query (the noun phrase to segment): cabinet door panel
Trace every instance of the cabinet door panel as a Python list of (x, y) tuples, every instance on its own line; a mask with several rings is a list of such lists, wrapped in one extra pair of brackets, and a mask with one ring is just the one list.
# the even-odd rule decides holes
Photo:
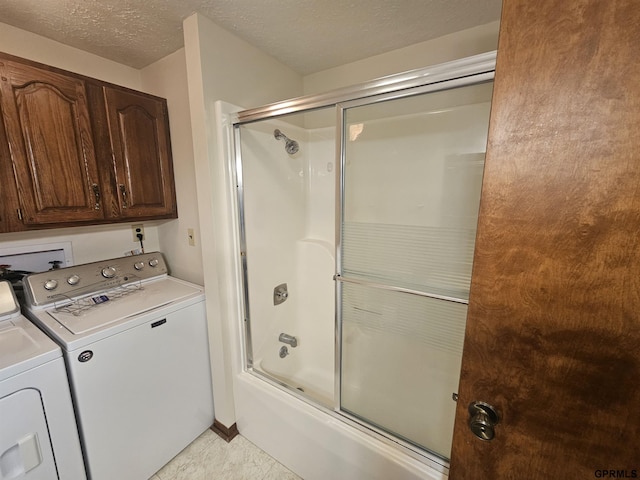
[(97, 220), (102, 218), (96, 161), (89, 120), (84, 84), (81, 80), (29, 66), (6, 62), (2, 68), (2, 111), (19, 193), (24, 223), (28, 225)]
[(105, 98), (111, 142), (114, 157), (121, 217), (175, 216), (175, 198), (167, 116), (164, 102), (159, 99), (129, 91), (105, 87)]
[[(0, 184), (0, 233), (9, 232), (20, 229), (20, 225), (17, 212), (18, 206), (17, 192), (15, 183), (13, 179), (13, 170), (11, 161), (11, 157), (6, 136), (3, 122), (0, 121), (0, 178), (4, 179)], [(0, 120), (2, 117), (0, 112)]]

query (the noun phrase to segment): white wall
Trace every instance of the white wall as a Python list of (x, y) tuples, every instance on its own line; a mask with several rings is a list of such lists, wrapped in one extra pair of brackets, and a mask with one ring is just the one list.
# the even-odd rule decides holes
[(305, 76), (304, 81), (304, 94), (308, 95), (325, 92), (333, 89), (356, 84), (380, 77), (450, 61), (478, 54), (492, 51), (497, 49), (499, 21), (489, 23), (389, 52)]
[(220, 100), (242, 106), (260, 105), (302, 95), (302, 77), (289, 68), (202, 16), (195, 14), (183, 21), (184, 30), (195, 167), (201, 235), (203, 240), (203, 261), (211, 351), (211, 361), (216, 419), (227, 427), (235, 423), (235, 415), (231, 366), (237, 347), (236, 337), (231, 330), (238, 327), (237, 313), (231, 317), (230, 312), (237, 312), (235, 286), (229, 281), (234, 264), (231, 233), (228, 226), (232, 223), (228, 174), (220, 141), (216, 129), (216, 101)]
[[(183, 48), (141, 70), (141, 84), (145, 91), (167, 99), (172, 146), (174, 174), (178, 209), (178, 219), (158, 225), (159, 248), (166, 256), (170, 264), (172, 275), (202, 285), (204, 281), (200, 230), (199, 225), (193, 148), (187, 79), (185, 49)], [(188, 229), (194, 229), (194, 246), (189, 245)]]
[(0, 22), (0, 51), (13, 55), (109, 82), (135, 89), (140, 90), (140, 72), (136, 69), (103, 58), (26, 31), (4, 24)]

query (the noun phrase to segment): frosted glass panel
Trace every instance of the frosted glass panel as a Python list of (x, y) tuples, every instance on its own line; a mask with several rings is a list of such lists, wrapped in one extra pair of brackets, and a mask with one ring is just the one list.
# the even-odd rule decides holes
[[(343, 274), (363, 277), (436, 294), (466, 298), (469, 286), (484, 161), (492, 84), (483, 84), (349, 109), (346, 114), (347, 133), (351, 132), (346, 141), (344, 175), (345, 184), (342, 241), (344, 251)], [(474, 103), (460, 104), (460, 98)]]
[(343, 228), (343, 275), (368, 277), (372, 281), (387, 283), (406, 288), (463, 299), (467, 299), (472, 266), (475, 229), (467, 229), (447, 227), (440, 228), (411, 225), (396, 225), (373, 223), (344, 223)]
[(451, 395), (457, 391), (467, 305), (397, 292), (344, 283), (342, 290), (342, 340), (343, 344), (342, 365), (341, 409), (411, 442), (444, 457), (450, 456), (455, 405)]
[(342, 341), (340, 409), (446, 459), (450, 454), (455, 407), (452, 395), (457, 392), (464, 335), (489, 117), (492, 82), (387, 101), (346, 109), (342, 207), (340, 285)]

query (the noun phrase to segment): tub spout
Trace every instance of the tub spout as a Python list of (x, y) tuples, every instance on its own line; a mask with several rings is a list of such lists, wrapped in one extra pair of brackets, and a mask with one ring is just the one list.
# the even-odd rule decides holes
[(281, 333), (279, 336), (279, 341), (283, 343), (285, 343), (289, 345), (293, 348), (297, 347), (297, 338), (291, 335), (285, 333)]

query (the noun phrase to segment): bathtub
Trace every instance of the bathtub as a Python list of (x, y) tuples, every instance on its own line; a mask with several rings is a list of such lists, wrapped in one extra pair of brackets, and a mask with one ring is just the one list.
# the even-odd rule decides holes
[(244, 371), (234, 378), (237, 426), (243, 436), (306, 480), (389, 480), (446, 480), (448, 469), (430, 459), (419, 459), (390, 442), (352, 426), (336, 414), (307, 402), (265, 381), (257, 375)]
[(306, 365), (304, 361), (299, 361), (296, 359), (290, 359), (291, 354), (287, 357), (276, 361), (270, 359), (266, 361), (262, 359), (254, 363), (254, 371), (259, 374), (264, 373), (267, 377), (296, 391), (309, 400), (317, 403), (328, 408), (332, 408), (334, 404), (334, 386), (333, 373), (325, 371), (317, 367), (310, 365)]

